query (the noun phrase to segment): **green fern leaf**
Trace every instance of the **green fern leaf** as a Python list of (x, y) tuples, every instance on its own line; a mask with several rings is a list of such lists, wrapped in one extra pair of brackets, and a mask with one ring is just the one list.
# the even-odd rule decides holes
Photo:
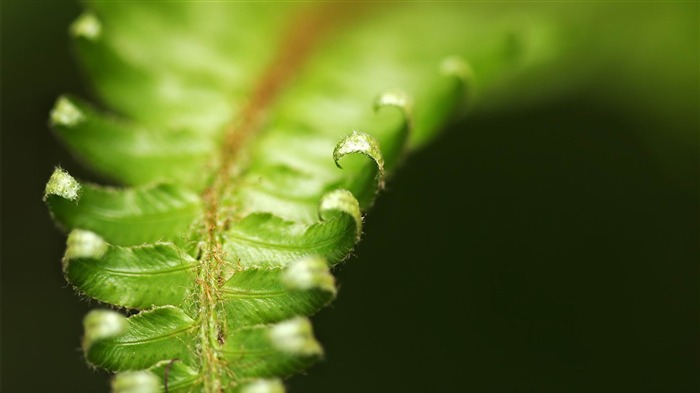
[(196, 363), (194, 354), (186, 344), (195, 339), (196, 322), (179, 308), (172, 306), (165, 306), (151, 309), (127, 318), (116, 312), (104, 310), (95, 310), (87, 315), (84, 322), (85, 332), (83, 347), (86, 359), (95, 366), (115, 371), (141, 369), (150, 367), (164, 359), (181, 359), (185, 364), (192, 365)]
[[(171, 243), (159, 243), (128, 247), (110, 245), (93, 232), (82, 230), (73, 230), (68, 237), (68, 244), (63, 261), (63, 269), (67, 280), (82, 292), (91, 297), (106, 303), (128, 308), (145, 309), (154, 306), (174, 305), (181, 306), (187, 297), (188, 292), (195, 284), (197, 261), (187, 254), (182, 252)], [(152, 281), (157, 281), (159, 286), (152, 285)]]
[(112, 110), (109, 114), (71, 96), (60, 97), (51, 115), (51, 125), (70, 150), (98, 173), (122, 184), (125, 188), (109, 188), (79, 182), (59, 167), (49, 179), (44, 199), (57, 223), (70, 232), (63, 267), (67, 279), (80, 292), (103, 303), (137, 311), (128, 317), (116, 311), (96, 310), (86, 316), (83, 349), (88, 363), (117, 373), (112, 382), (114, 392), (279, 392), (284, 390), (279, 380), (307, 368), (324, 354), (306, 319), (336, 297), (335, 281), (329, 270), (348, 256), (362, 233), (362, 216), (406, 152), (427, 143), (441, 127), (462, 114), (474, 96), (473, 81), (478, 74), (484, 91), (496, 83), (495, 73), (514, 74), (534, 68), (550, 59), (548, 44), (554, 36), (547, 29), (533, 31), (534, 40), (515, 63), (507, 52), (510, 42), (500, 26), (476, 21), (483, 36), (474, 37), (475, 27), (453, 16), (462, 5), (433, 7), (411, 4), (353, 12), (342, 4), (303, 6), (291, 3), (184, 2), (94, 2), (70, 28), (80, 57), (100, 99)]

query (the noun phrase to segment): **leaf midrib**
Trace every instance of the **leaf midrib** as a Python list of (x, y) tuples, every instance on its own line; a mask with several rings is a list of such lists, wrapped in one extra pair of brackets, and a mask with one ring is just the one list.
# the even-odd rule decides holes
[(278, 96), (313, 50), (315, 42), (322, 36), (321, 32), (333, 27), (337, 29), (337, 20), (330, 18), (329, 11), (338, 12), (338, 4), (333, 5), (323, 4), (306, 10), (298, 15), (299, 19), (290, 25), (290, 34), (281, 44), (276, 58), (270, 63), (270, 67), (261, 75), (248, 103), (227, 128), (220, 154), (220, 165), (213, 183), (201, 193), (204, 204), (204, 223), (202, 237), (206, 242), (203, 258), (199, 260), (200, 267), (197, 280), (199, 284), (197, 300), (201, 311), (196, 318), (202, 322), (199, 329), (200, 362), (203, 384), (202, 389), (203, 393), (219, 393), (222, 387), (220, 382), (224, 373), (217, 355), (223, 344), (219, 341), (220, 333), (223, 329), (217, 317), (217, 309), (220, 303), (222, 289), (217, 284), (217, 278), (222, 275), (224, 266), (220, 262), (224, 260), (222, 240), (224, 232), (219, 210), (225, 196), (231, 189), (233, 183), (241, 181), (241, 168), (236, 168), (236, 164), (240, 164), (241, 151), (248, 147), (251, 137), (259, 131), (264, 115)]
[(171, 273), (180, 271), (184, 270), (188, 270), (196, 268), (196, 265), (184, 265), (157, 270), (147, 271), (134, 271), (120, 270), (109, 268), (103, 267), (98, 264), (90, 263), (88, 261), (89, 265), (88, 267), (97, 270), (103, 271), (117, 276), (132, 277), (149, 276), (153, 276)]
[(157, 342), (172, 337), (177, 336), (191, 329), (194, 326), (190, 325), (169, 332), (165, 334), (154, 337), (142, 339), (128, 340), (123, 340), (121, 339), (117, 341), (120, 345), (125, 346), (130, 346)]

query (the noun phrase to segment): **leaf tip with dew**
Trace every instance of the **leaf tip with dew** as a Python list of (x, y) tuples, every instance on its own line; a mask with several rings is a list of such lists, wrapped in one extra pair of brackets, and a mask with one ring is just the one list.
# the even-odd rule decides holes
[(297, 355), (309, 356), (322, 354), (323, 351), (321, 346), (313, 335), (311, 323), (308, 319), (302, 317), (298, 317), (273, 325), (269, 333), (269, 337), (274, 347), (284, 352)]
[(94, 13), (88, 11), (80, 15), (70, 26), (70, 33), (75, 37), (82, 37), (92, 41), (96, 40), (100, 37), (102, 30), (102, 24)]
[(126, 371), (115, 375), (111, 382), (111, 393), (157, 393), (162, 392), (160, 380), (156, 375), (148, 371)]
[(78, 201), (80, 197), (81, 187), (80, 183), (67, 172), (58, 166), (51, 176), (45, 188), (44, 199), (45, 200), (51, 195), (55, 195), (74, 202)]

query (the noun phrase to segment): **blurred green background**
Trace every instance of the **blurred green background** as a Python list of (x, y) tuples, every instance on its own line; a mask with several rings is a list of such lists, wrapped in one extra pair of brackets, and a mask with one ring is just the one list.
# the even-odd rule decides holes
[[(366, 221), (365, 236), (351, 259), (337, 271), (341, 288), (337, 302), (314, 318), (317, 335), (327, 351), (326, 360), (290, 382), (290, 392), (700, 392), (698, 262), (700, 258), (698, 71), (698, 3), (687, 3), (683, 23), (691, 22), (689, 30), (671, 28), (654, 33), (656, 51), (639, 50), (640, 63), (629, 61), (629, 72), (613, 66), (588, 88), (557, 100), (500, 112), (478, 112), (447, 132), (429, 148), (414, 155), (395, 176)], [(94, 179), (59, 146), (46, 125), (55, 98), (64, 91), (90, 97), (70, 50), (66, 29), (81, 10), (74, 2), (2, 2), (2, 392), (107, 392), (108, 377), (85, 366), (79, 349), (82, 317), (95, 304), (78, 297), (62, 278), (60, 263), (65, 238), (54, 226), (41, 200), (45, 183), (57, 163), (78, 177)], [(664, 15), (666, 4), (645, 2), (624, 5), (651, 17)], [(611, 43), (635, 44), (635, 34), (608, 28)], [(639, 17), (635, 22), (641, 30), (655, 21)], [(601, 24), (615, 24), (602, 13)], [(687, 36), (674, 36), (673, 31), (689, 31)]]

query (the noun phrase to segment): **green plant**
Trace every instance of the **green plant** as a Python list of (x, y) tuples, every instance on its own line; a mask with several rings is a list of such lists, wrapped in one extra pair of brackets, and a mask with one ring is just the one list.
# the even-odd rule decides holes
[(506, 79), (510, 95), (540, 94), (548, 88), (540, 83), (536, 92), (522, 75), (535, 76), (559, 63), (568, 50), (559, 41), (560, 28), (543, 12), (536, 23), (518, 22), (519, 16), (495, 23), (484, 9), (464, 22), (460, 4), (435, 8), (420, 4), (366, 11), (342, 17), (330, 7), (298, 8), (292, 4), (188, 3), (95, 3), (71, 28), (82, 59), (101, 99), (120, 116), (111, 118), (75, 97), (60, 97), (50, 118), (53, 126), (72, 151), (103, 175), (131, 187), (116, 189), (80, 183), (58, 168), (47, 184), (45, 199), (58, 223), (70, 231), (63, 267), (68, 280), (86, 295), (108, 304), (139, 312), (127, 318), (115, 311), (97, 310), (86, 316), (83, 347), (87, 360), (96, 367), (119, 372), (112, 383), (114, 391), (276, 391), (282, 389), (278, 379), (303, 369), (323, 354), (305, 318), (335, 297), (335, 283), (328, 269), (346, 258), (362, 231), (361, 211), (370, 207), (387, 174), (396, 168), (405, 152), (426, 144), (446, 122), (464, 112), (465, 104), (473, 100), (475, 82), (488, 102), (509, 101), (502, 91)]

